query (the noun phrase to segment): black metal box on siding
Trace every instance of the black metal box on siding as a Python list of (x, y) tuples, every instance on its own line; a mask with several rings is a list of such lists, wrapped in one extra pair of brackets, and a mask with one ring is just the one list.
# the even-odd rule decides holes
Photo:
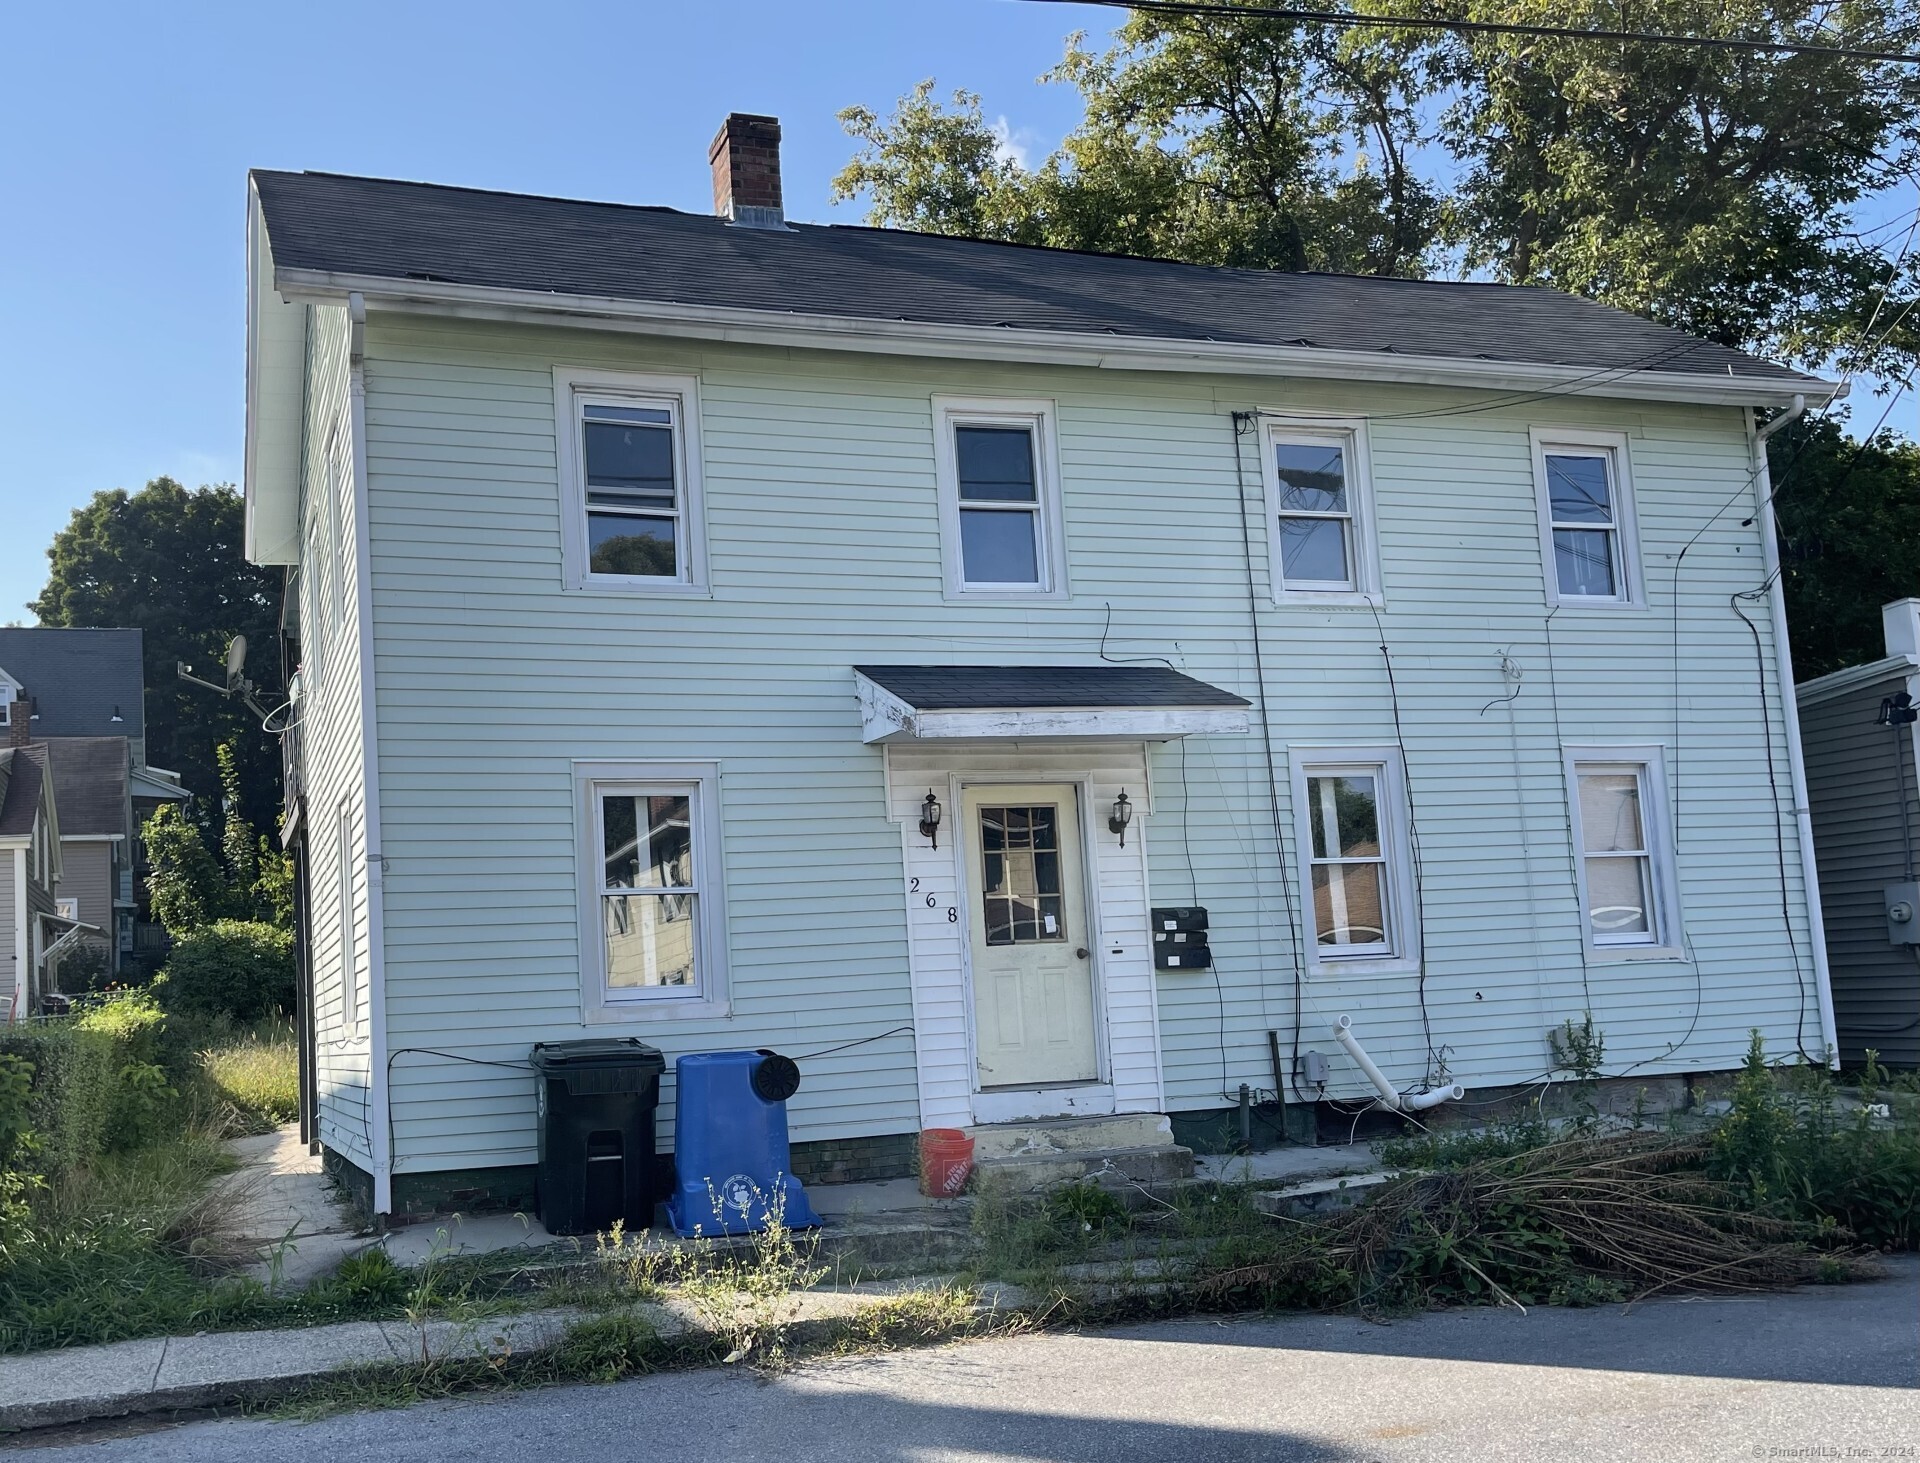
[(1204, 907), (1158, 907), (1151, 911), (1154, 959), (1156, 969), (1207, 969), (1212, 965), (1208, 939), (1208, 913)]
[(651, 1226), (657, 1188), (655, 1176), (656, 1117), (664, 1058), (660, 1051), (633, 1038), (595, 1038), (568, 1042), (534, 1044), (530, 1056), (538, 1087), (537, 1151), (539, 1212), (543, 1225), (555, 1235), (586, 1234), (608, 1229), (618, 1219), (630, 1230)]

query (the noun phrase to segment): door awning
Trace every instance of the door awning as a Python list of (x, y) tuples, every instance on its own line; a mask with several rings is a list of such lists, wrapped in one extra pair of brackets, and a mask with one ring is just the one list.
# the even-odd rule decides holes
[(1109, 665), (1041, 666), (863, 665), (854, 667), (866, 743), (935, 739), (1106, 738), (1128, 740), (1166, 740), (1188, 735), (1244, 734), (1249, 728), (1247, 699), (1165, 667)]

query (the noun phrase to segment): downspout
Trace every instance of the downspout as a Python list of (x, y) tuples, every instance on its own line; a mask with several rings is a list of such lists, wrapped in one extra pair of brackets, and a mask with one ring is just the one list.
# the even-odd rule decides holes
[(1809, 933), (1812, 949), (1819, 1020), (1829, 1066), (1838, 1069), (1839, 1054), (1808, 791), (1805, 772), (1776, 531), (1772, 485), (1765, 443), (1774, 433), (1803, 416), (1806, 408), (1806, 397), (1797, 393), (1790, 408), (1758, 428), (1747, 415), (1763, 553), (1763, 566), (1772, 589), (1768, 596), (1787, 749)]
[(358, 648), (363, 790), (362, 820), (366, 862), (369, 1049), (374, 1200), (375, 1218), (392, 1213), (392, 1152), (384, 957), (384, 873), (375, 698), (370, 513), (365, 404), (364, 341), (366, 310), (364, 298), (358, 292), (348, 295), (349, 339), (349, 395), (356, 572), (356, 635)]

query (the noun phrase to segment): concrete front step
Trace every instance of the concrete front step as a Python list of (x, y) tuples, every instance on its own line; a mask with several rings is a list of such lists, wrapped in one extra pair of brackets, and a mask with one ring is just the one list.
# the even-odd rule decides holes
[(1165, 1114), (1141, 1113), (983, 1125), (966, 1130), (973, 1140), (976, 1165), (990, 1159), (1048, 1154), (1162, 1147), (1174, 1144), (1170, 1121)]
[(1169, 1143), (1159, 1145), (1121, 1148), (1042, 1151), (988, 1158), (976, 1163), (976, 1183), (982, 1186), (998, 1186), (1017, 1193), (1031, 1193), (1070, 1183), (1087, 1181), (1151, 1185), (1176, 1183), (1192, 1178), (1195, 1162), (1190, 1149)]

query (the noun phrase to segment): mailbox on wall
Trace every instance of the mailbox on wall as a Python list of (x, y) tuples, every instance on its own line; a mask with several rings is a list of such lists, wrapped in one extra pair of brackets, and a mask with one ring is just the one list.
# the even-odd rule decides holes
[(1162, 907), (1151, 910), (1155, 969), (1167, 970), (1208, 969), (1212, 964), (1208, 938), (1208, 913), (1204, 907)]

